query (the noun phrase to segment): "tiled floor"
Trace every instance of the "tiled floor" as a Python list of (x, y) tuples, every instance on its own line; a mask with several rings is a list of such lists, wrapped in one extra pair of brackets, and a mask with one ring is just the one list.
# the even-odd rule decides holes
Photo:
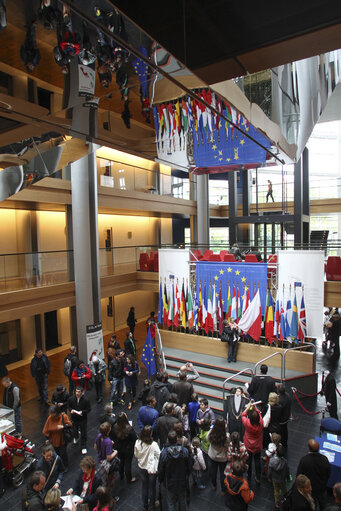
[[(306, 452), (307, 439), (319, 434), (320, 415), (309, 415), (301, 410), (297, 403), (293, 403), (293, 410), (294, 419), (289, 425), (289, 440), (288, 457), (291, 473), (295, 475), (298, 461)], [(29, 439), (35, 442), (38, 454), (44, 439), (41, 432), (47, 415), (47, 411), (35, 398), (23, 404), (23, 420), (25, 433)], [(127, 486), (125, 482), (117, 481), (114, 491), (120, 498), (115, 510), (137, 510), (142, 509), (140, 494), (140, 482)], [(210, 489), (210, 485), (207, 480), (207, 488), (199, 493), (196, 489), (191, 496), (190, 510), (205, 510), (209, 507), (210, 511), (214, 511), (226, 509), (223, 499), (220, 495), (219, 487), (215, 493)], [(273, 510), (274, 506), (272, 488), (263, 476), (261, 485), (257, 487), (252, 481), (252, 486), (256, 494), (254, 502), (249, 506), (250, 510), (256, 509), (264, 511)], [(98, 430), (98, 417), (103, 407), (96, 404), (93, 393), (90, 393), (92, 405), (92, 410), (89, 416), (88, 427), (88, 454), (93, 454), (93, 443)], [(70, 469), (63, 481), (62, 488), (65, 492), (72, 485), (75, 471), (78, 467), (81, 456), (78, 446), (71, 445), (69, 449)], [(19, 499), (22, 491), (22, 487), (14, 490), (8, 487), (4, 496), (0, 501), (0, 510), (12, 511), (20, 509)], [(304, 405), (308, 410), (313, 411), (324, 408), (325, 399), (318, 396), (317, 400), (310, 398), (304, 400)], [(323, 370), (331, 367), (319, 348), (317, 358), (317, 369), (321, 375)], [(119, 406), (116, 411), (125, 410), (134, 427), (138, 432), (137, 421), (137, 406), (128, 412), (125, 406)], [(338, 364), (334, 369), (338, 387), (341, 388), (341, 371)], [(137, 469), (135, 461), (132, 469), (136, 473)], [(144, 371), (142, 371), (141, 382), (144, 376)], [(106, 392), (108, 397), (108, 386)]]

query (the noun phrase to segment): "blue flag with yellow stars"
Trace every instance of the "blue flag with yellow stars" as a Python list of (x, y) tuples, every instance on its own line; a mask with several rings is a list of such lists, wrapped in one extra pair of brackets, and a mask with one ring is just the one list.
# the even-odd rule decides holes
[(143, 348), (142, 357), (141, 359), (147, 370), (148, 375), (148, 379), (149, 378), (157, 372), (156, 367), (154, 352), (153, 348), (154, 344), (153, 339), (151, 335), (150, 328), (148, 328), (148, 331), (145, 343)]

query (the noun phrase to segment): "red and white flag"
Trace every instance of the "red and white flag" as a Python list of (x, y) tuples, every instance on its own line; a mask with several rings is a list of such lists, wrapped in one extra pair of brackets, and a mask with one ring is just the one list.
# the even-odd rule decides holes
[(242, 330), (255, 340), (258, 341), (260, 337), (261, 333), (261, 325), (262, 321), (261, 304), (260, 299), (259, 288), (256, 294), (245, 313), (239, 322), (238, 327), (241, 331)]

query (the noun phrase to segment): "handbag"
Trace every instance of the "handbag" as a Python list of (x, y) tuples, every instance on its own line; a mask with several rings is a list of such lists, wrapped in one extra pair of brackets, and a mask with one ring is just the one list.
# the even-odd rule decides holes
[(119, 471), (119, 470), (121, 463), (121, 462), (118, 456), (116, 455), (110, 463), (109, 474), (111, 474), (115, 472), (115, 471)]
[(263, 427), (267, 429), (270, 423), (271, 417), (271, 407), (272, 406), (268, 405), (268, 409), (267, 409), (266, 413), (263, 418)]
[(65, 424), (64, 421), (64, 414), (62, 414), (62, 420), (64, 439), (66, 444), (67, 444), (73, 441), (74, 436), (73, 433), (72, 428), (69, 424)]

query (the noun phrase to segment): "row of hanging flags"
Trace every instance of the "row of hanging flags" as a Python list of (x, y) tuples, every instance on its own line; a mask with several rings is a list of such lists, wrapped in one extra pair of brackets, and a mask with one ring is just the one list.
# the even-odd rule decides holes
[[(167, 327), (182, 327), (191, 331), (196, 331), (203, 329), (207, 334), (217, 332), (221, 335), (223, 330), (223, 320), (233, 318), (242, 332), (256, 341), (259, 341), (263, 327), (266, 340), (271, 344), (275, 341), (289, 340), (294, 342), (303, 341), (306, 335), (306, 318), (304, 297), (302, 288), (300, 307), (297, 302), (296, 285), (292, 294), (291, 285), (288, 290), (283, 289), (281, 296), (278, 291), (275, 301), (270, 291), (265, 289), (266, 298), (263, 314), (262, 310), (261, 297), (263, 293), (259, 283), (250, 287), (246, 283), (242, 286), (232, 281), (228, 281), (225, 291), (221, 282), (214, 281), (209, 283), (200, 280), (193, 292), (185, 279), (181, 281), (173, 277), (159, 282), (159, 295), (158, 322)], [(284, 296), (289, 296), (285, 301)], [(226, 295), (226, 300), (222, 299)]]
[[(209, 172), (213, 168), (226, 171), (228, 167), (236, 165), (257, 165), (265, 163), (267, 152), (247, 137), (246, 133), (270, 150), (270, 141), (251, 124), (235, 109), (228, 103), (222, 99), (209, 88), (194, 91), (197, 95), (213, 107), (228, 120), (223, 119), (201, 102), (188, 96), (183, 97), (175, 101), (163, 103), (153, 107), (153, 109), (157, 148), (163, 152), (165, 145), (169, 154), (184, 149), (189, 132), (191, 133), (193, 141), (194, 173), (200, 173), (205, 169)], [(239, 127), (241, 132), (233, 126), (230, 121)]]

